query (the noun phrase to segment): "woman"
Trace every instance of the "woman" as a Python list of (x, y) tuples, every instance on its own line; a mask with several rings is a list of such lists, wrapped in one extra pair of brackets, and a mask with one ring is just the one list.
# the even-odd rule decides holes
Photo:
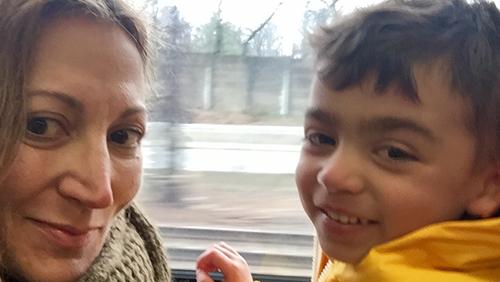
[(145, 133), (146, 121), (145, 99), (147, 90), (147, 72), (149, 64), (146, 33), (143, 25), (125, 4), (118, 0), (0, 0), (0, 95), (0, 136), (4, 142), (0, 148), (1, 173), (0, 194), (0, 219), (1, 281), (169, 281), (170, 275), (166, 262), (166, 258), (155, 230), (131, 202), (140, 185), (142, 162), (140, 142)]

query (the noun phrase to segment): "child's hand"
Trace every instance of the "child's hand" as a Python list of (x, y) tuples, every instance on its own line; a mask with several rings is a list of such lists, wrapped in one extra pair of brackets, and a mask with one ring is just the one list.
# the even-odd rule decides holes
[(221, 271), (224, 277), (224, 282), (253, 282), (249, 267), (247, 263), (243, 257), (230, 246), (224, 242), (220, 242), (211, 246), (198, 257), (197, 261), (196, 282), (215, 282), (209, 275), (208, 272)]

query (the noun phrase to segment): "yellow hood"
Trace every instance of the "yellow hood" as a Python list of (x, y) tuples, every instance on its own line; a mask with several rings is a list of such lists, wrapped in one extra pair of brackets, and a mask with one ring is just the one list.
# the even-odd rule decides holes
[(431, 225), (384, 244), (376, 247), (357, 265), (350, 265), (339, 262), (330, 262), (324, 253), (320, 252), (318, 257), (313, 281), (324, 282), (356, 282), (375, 281), (400, 282), (441, 281), (464, 282), (500, 282), (500, 218), (492, 219), (449, 222)]

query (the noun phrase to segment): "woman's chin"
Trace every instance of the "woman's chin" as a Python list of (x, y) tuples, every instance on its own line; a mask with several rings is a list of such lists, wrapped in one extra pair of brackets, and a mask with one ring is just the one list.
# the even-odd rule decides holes
[(27, 253), (22, 257), (12, 257), (6, 256), (3, 262), (7, 271), (11, 276), (19, 278), (13, 281), (38, 281), (65, 282), (76, 281), (88, 271), (92, 265), (99, 252), (94, 255), (87, 254), (79, 257), (54, 257), (44, 253)]
[(78, 268), (74, 267), (74, 266), (70, 269), (66, 268), (58, 269), (54, 269), (51, 267), (44, 268), (42, 264), (25, 271), (23, 271), (19, 274), (13, 275), (14, 277), (21, 278), (15, 280), (24, 281), (40, 281), (63, 282), (72, 282), (76, 281), (85, 274), (85, 270), (90, 266), (82, 266)]

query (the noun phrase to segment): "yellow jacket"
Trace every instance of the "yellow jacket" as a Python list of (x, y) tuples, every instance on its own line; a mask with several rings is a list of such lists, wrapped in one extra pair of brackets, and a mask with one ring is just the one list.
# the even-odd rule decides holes
[(312, 281), (318, 282), (411, 282), (431, 281), (470, 282), (500, 282), (500, 218), (493, 219), (457, 221), (442, 223), (431, 225), (384, 244), (377, 246), (357, 265), (350, 265), (336, 261), (331, 262), (318, 246)]

